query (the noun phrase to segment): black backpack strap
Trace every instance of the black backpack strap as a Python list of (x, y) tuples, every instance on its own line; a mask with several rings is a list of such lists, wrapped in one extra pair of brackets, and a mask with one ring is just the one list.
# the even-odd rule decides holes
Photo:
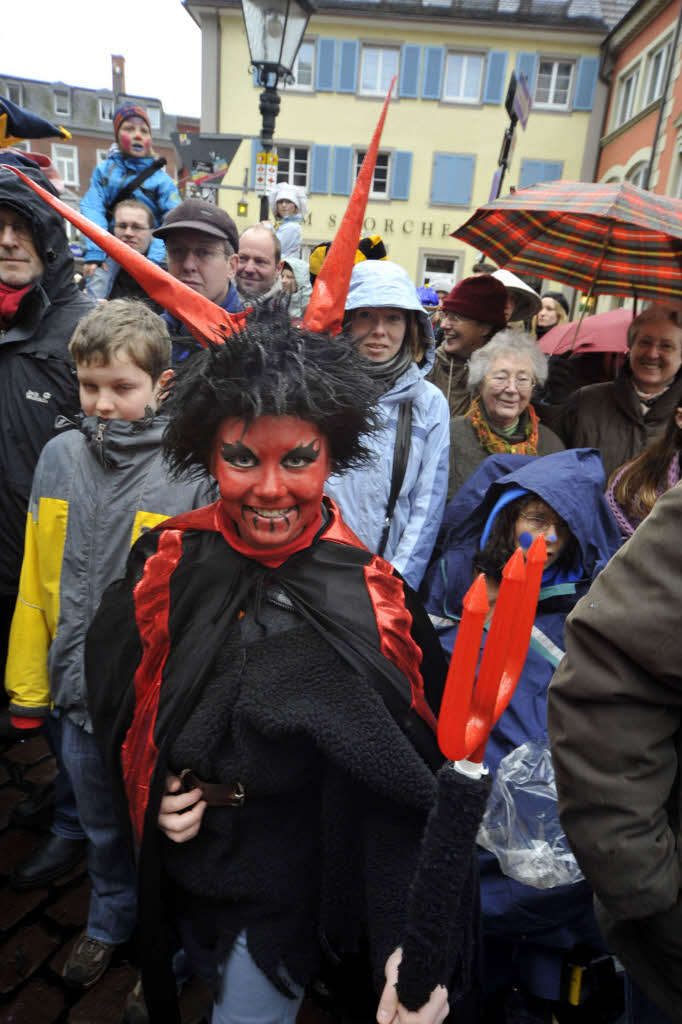
[(400, 405), (399, 409), (396, 436), (393, 459), (391, 485), (386, 511), (385, 521), (377, 553), (382, 557), (385, 550), (388, 538), (392, 516), (404, 480), (410, 449), (412, 418), (412, 401), (408, 400)]
[(142, 185), (151, 175), (166, 165), (167, 161), (165, 157), (161, 156), (152, 161), (154, 162), (142, 171), (120, 190), (106, 208), (107, 219), (110, 219), (114, 208), (117, 204), (132, 197), (136, 189)]

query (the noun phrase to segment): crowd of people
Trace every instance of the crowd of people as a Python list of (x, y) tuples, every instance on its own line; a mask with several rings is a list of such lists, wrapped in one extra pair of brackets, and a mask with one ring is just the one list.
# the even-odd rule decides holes
[[(482, 264), (459, 282), (435, 277), (418, 288), (377, 238), (364, 239), (353, 253), (341, 333), (334, 336), (305, 326), (317, 298), (313, 286), (333, 241), (300, 258), (306, 196), (283, 183), (270, 197), (274, 219), (239, 231), (226, 210), (200, 199), (182, 199), (153, 154), (147, 114), (129, 104), (114, 119), (115, 145), (95, 171), (82, 209), (93, 222), (169, 273), (166, 309), (151, 299), (139, 274), (92, 243), (86, 253), (81, 292), (60, 216), (7, 168), (0, 168), (0, 468), (5, 519), (0, 632), (12, 727), (18, 736), (43, 728), (58, 764), (53, 828), (46, 842), (13, 869), (12, 884), (21, 891), (51, 884), (87, 854), (92, 889), (87, 924), (63, 968), (67, 983), (88, 989), (105, 973), (118, 947), (137, 934), (142, 977), (125, 1007), (127, 1023), (178, 1021), (177, 990), (186, 969), (205, 976), (214, 987), (213, 1024), (294, 1022), (306, 994), (330, 999), (339, 1020), (424, 1023), (521, 1024), (616, 1022), (623, 990), (627, 1024), (661, 1024), (680, 1019), (679, 855), (679, 667), (674, 573), (682, 438), (682, 307), (654, 302), (634, 317), (627, 336), (628, 357), (618, 377), (581, 387), (539, 350), (538, 339), (568, 318), (569, 300), (558, 290), (539, 293), (509, 271)], [(441, 761), (434, 729), (468, 587), (482, 573), (492, 617), (506, 560), (544, 535), (547, 555), (530, 647), (514, 697), (490, 734), (485, 763), (495, 777), (484, 829), (468, 873), (469, 896), (457, 921), (467, 949), (449, 957), (435, 988), (407, 997), (400, 985), (401, 941), (411, 925), (407, 908)], [(224, 313), (225, 344), (206, 347), (177, 312), (172, 287), (192, 290)], [(541, 822), (556, 829), (564, 846), (544, 860), (513, 844)], [(500, 793), (520, 761), (533, 773), (552, 762), (558, 772)], [(29, 178), (55, 193), (48, 179), (21, 160)], [(563, 401), (551, 385), (554, 372), (562, 373)], [(514, 828), (499, 816), (512, 800)]]

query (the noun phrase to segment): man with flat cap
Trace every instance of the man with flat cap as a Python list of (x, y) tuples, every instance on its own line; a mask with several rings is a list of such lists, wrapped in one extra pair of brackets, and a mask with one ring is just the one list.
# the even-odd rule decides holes
[[(238, 264), (239, 235), (233, 219), (219, 206), (200, 199), (190, 199), (182, 202), (166, 215), (161, 226), (152, 233), (165, 242), (170, 274), (229, 313), (240, 312), (243, 307), (233, 281)], [(198, 344), (185, 326), (166, 311), (163, 315), (173, 342), (173, 364), (178, 363), (199, 349)]]

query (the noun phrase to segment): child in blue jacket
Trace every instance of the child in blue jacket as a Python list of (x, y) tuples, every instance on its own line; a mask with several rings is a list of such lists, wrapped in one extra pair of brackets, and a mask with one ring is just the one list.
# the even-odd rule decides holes
[[(149, 118), (145, 110), (130, 103), (118, 108), (114, 116), (115, 143), (110, 149), (107, 158), (95, 167), (88, 190), (80, 204), (80, 212), (105, 230), (110, 230), (111, 211), (119, 200), (130, 196), (121, 196), (121, 192), (147, 170), (152, 172), (133, 189), (132, 196), (143, 203), (150, 209), (154, 218), (154, 227), (158, 227), (166, 214), (181, 201), (175, 182), (162, 168), (165, 160), (154, 156)], [(84, 255), (84, 275), (88, 276), (105, 260), (106, 254), (89, 240)], [(154, 263), (161, 263), (165, 257), (165, 246), (161, 239), (154, 238), (146, 254)]]

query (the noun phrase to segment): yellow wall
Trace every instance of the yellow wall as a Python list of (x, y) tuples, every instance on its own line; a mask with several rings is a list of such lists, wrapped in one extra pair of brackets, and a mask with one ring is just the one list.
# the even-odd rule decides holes
[[(381, 234), (392, 258), (403, 265), (416, 279), (422, 250), (461, 256), (457, 274), (465, 277), (478, 254), (449, 235), (482, 204), (487, 203), (503, 137), (509, 121), (504, 104), (468, 106), (429, 100), (400, 98), (391, 104), (382, 138), (382, 149), (413, 151), (410, 200), (370, 200), (367, 207), (366, 234)], [(468, 33), (461, 26), (423, 25), (374, 19), (312, 18), (306, 38), (328, 37), (399, 46), (406, 42), (422, 45), (446, 45), (464, 49), (505, 50), (509, 53), (505, 78), (505, 91), (518, 51), (534, 51), (550, 57), (598, 56), (598, 39), (588, 48), (577, 38), (564, 40), (556, 31), (550, 36), (492, 32)], [(274, 144), (367, 146), (381, 109), (381, 101), (335, 92), (306, 93), (283, 89), (275, 131)], [(578, 180), (590, 114), (586, 112), (531, 112), (526, 132), (518, 126), (510, 168), (505, 179), (503, 194), (517, 182), (523, 158), (563, 161), (563, 178)], [(255, 135), (260, 132), (259, 89), (254, 86), (241, 14), (239, 10), (223, 13), (220, 112), (219, 131)], [(471, 207), (433, 205), (429, 200), (434, 151), (476, 155)], [(303, 234), (304, 242), (316, 243), (332, 238), (346, 204), (345, 196), (311, 194), (309, 201), (310, 212)], [(220, 201), (237, 220), (240, 230), (259, 219), (259, 203), (252, 189), (248, 191), (248, 218), (236, 218), (237, 191), (222, 191)], [(223, 184), (241, 185), (251, 160), (251, 139), (243, 141)]]

